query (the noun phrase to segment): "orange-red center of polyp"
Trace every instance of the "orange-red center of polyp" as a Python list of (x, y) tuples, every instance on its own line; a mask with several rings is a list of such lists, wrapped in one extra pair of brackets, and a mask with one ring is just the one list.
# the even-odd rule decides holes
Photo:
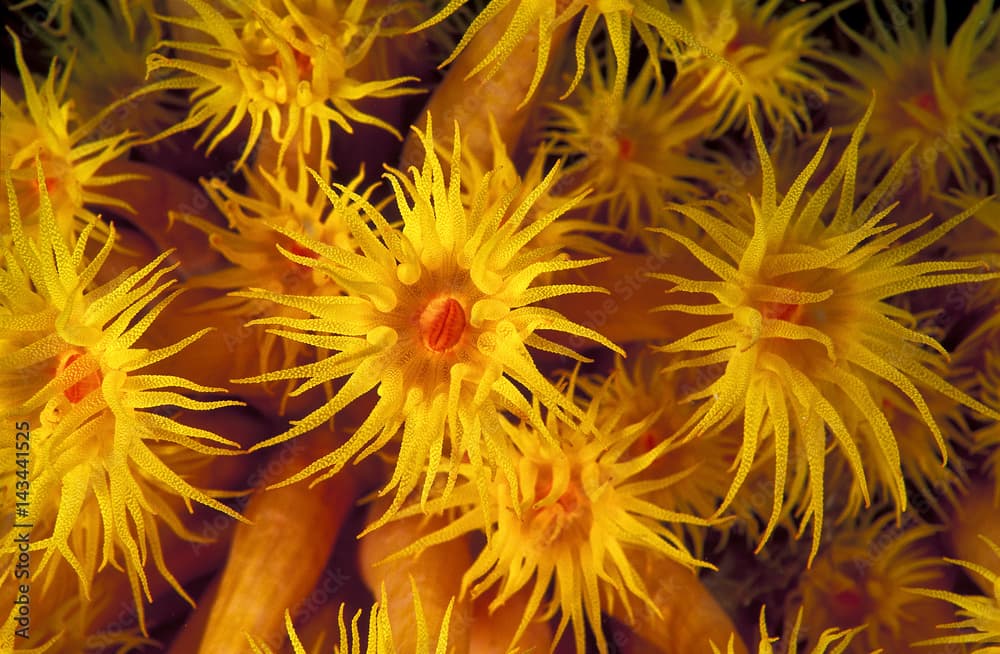
[[(574, 514), (586, 501), (582, 491), (579, 487), (574, 475), (570, 480), (566, 489), (560, 497), (556, 500), (555, 504), (562, 508), (568, 514)], [(548, 497), (552, 489), (552, 473), (551, 469), (543, 469), (536, 480), (535, 489), (535, 499), (540, 501)]]
[(916, 95), (913, 99), (913, 104), (930, 113), (937, 114), (939, 113), (939, 108), (934, 92), (926, 91)]
[[(580, 485), (577, 477), (574, 473), (564, 491), (554, 503), (535, 509), (530, 518), (531, 529), (537, 538), (540, 545), (544, 547), (551, 547), (559, 540), (564, 543), (579, 542), (586, 539), (592, 523), (592, 514), (588, 499)], [(547, 498), (552, 489), (552, 473), (550, 469), (542, 469), (535, 485), (535, 500), (540, 501)]]
[[(99, 389), (101, 385), (102, 379), (100, 372), (95, 371), (64, 390), (64, 395), (72, 404), (76, 404), (93, 391)], [(66, 357), (59, 367), (57, 373), (59, 373), (68, 368), (71, 364), (82, 356), (80, 353), (73, 353)]]
[(461, 304), (455, 298), (442, 296), (435, 298), (428, 303), (419, 316), (419, 328), (422, 341), (427, 348), (436, 352), (445, 352), (455, 347), (461, 339), (467, 324), (465, 312)]
[(296, 242), (293, 243), (287, 250), (291, 253), (300, 256), (314, 259), (318, 258), (318, 254)]
[(618, 139), (618, 155), (619, 159), (626, 161), (630, 160), (632, 158), (634, 151), (634, 142), (629, 138), (621, 135)]
[(802, 311), (802, 305), (796, 304), (774, 303), (764, 303), (761, 308), (761, 312), (764, 318), (782, 320), (790, 322), (797, 322), (801, 315)]
[[(287, 249), (291, 253), (301, 257), (316, 259), (318, 258), (318, 254), (311, 250), (301, 245), (297, 242), (293, 242)], [(310, 269), (310, 267), (304, 264), (297, 262), (291, 262), (294, 267), (302, 271), (306, 271)]]
[[(299, 79), (307, 81), (311, 79), (312, 75), (313, 66), (311, 57), (307, 54), (302, 52), (297, 49), (293, 48), (292, 52)], [(280, 69), (281, 67), (281, 53), (275, 53), (274, 58), (275, 66)]]
[(642, 453), (649, 452), (657, 446), (659, 441), (659, 436), (654, 430), (648, 430), (639, 438), (638, 442)]
[(293, 51), (299, 75), (302, 80), (310, 80), (312, 76), (312, 61), (309, 55), (298, 50), (294, 49)]
[[(59, 188), (59, 177), (52, 175), (57, 166), (52, 163), (53, 159), (51, 155), (46, 150), (41, 150), (38, 154), (40, 160), (44, 171), (47, 173), (42, 181), (43, 182), (49, 195), (55, 194)], [(36, 195), (40, 195), (40, 184), (38, 178), (33, 176), (31, 180), (31, 189)]]
[(724, 47), (724, 54), (729, 55), (733, 54), (742, 48), (746, 43), (737, 33)]
[[(51, 195), (58, 191), (58, 178), (45, 177), (44, 182), (48, 194)], [(32, 188), (35, 193), (40, 195), (40, 186), (37, 179), (33, 179), (31, 183), (32, 184)]]
[(831, 598), (831, 611), (837, 619), (838, 623), (850, 626), (855, 626), (865, 622), (870, 609), (869, 600), (862, 590), (855, 588), (849, 588), (834, 593)]

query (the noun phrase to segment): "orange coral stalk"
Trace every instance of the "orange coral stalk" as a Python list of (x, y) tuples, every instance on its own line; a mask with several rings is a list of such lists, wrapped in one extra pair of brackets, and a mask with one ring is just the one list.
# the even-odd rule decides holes
[(121, 180), (108, 188), (114, 197), (134, 208), (135, 218), (130, 217), (134, 225), (156, 244), (159, 252), (175, 249), (180, 272), (186, 276), (218, 270), (225, 262), (222, 255), (208, 245), (208, 241), (203, 232), (189, 225), (172, 220), (168, 212), (181, 211), (195, 214), (205, 221), (222, 225), (224, 220), (198, 187), (161, 167), (133, 161), (122, 161), (109, 164), (102, 169)]
[[(380, 563), (413, 541), (446, 525), (448, 521), (445, 517), (425, 518), (421, 516), (397, 520), (384, 525), (375, 533), (362, 537), (359, 550), (359, 564), (365, 583), (374, 595), (380, 587), (386, 590), (388, 619), (393, 626), (395, 643), (399, 652), (415, 652), (418, 631), (413, 610), (411, 579), (420, 590), (420, 600), (430, 634), (439, 634), (448, 608), (452, 605), (448, 642), (454, 654), (465, 654), (469, 646), (468, 626), (472, 618), (469, 603), (461, 600), (452, 606), (453, 598), (459, 594), (462, 573), (472, 564), (467, 543), (459, 539), (431, 548), (417, 556), (397, 559), (390, 563)], [(384, 514), (390, 503), (388, 498), (382, 498), (370, 506), (368, 523), (372, 524)]]
[[(647, 548), (630, 548), (628, 558), (647, 585), (647, 590), (660, 615), (643, 606), (630, 617), (626, 603), (611, 604), (609, 613), (629, 626), (642, 638), (656, 644), (671, 644), (670, 652), (706, 652), (710, 642), (728, 642), (735, 630), (734, 624), (712, 595), (699, 580), (697, 574), (684, 566)], [(735, 638), (733, 654), (747, 654), (747, 647), (739, 638)]]
[[(487, 593), (474, 600), (469, 649), (469, 654), (510, 654), (510, 646), (519, 626), (530, 596), (526, 589), (510, 598), (500, 606), (490, 609), (496, 598), (496, 592)], [(545, 653), (553, 647), (551, 626), (546, 621), (538, 621), (530, 624), (518, 641), (518, 651)]]
[[(285, 632), (281, 609), (293, 608), (306, 597), (326, 563), (345, 517), (355, 498), (353, 478), (349, 472), (311, 488), (303, 483), (269, 491), (258, 490), (247, 505), (246, 516), (254, 524), (238, 526), (220, 584), (218, 594), (211, 606), (203, 606), (198, 610), (210, 610), (210, 615), (198, 650), (204, 654), (245, 651), (247, 632), (273, 644), (282, 642)], [(323, 439), (316, 438), (305, 442), (298, 441), (274, 453), (273, 458), (286, 463), (264, 480), (265, 484), (284, 478), (289, 472), (314, 459), (324, 448)]]
[(535, 79), (525, 74), (535, 63), (536, 53), (539, 49), (558, 48), (568, 35), (570, 24), (565, 22), (540, 39), (538, 28), (528, 31), (519, 47), (512, 49), (502, 68), (487, 71), (476, 65), (508, 34), (517, 6), (514, 2), (481, 29), (457, 58), (442, 81), (435, 89), (421, 117), (415, 124), (420, 130), (412, 132), (406, 139), (400, 161), (400, 168), (404, 170), (420, 163), (422, 152), (421, 136), (429, 115), (440, 116), (433, 134), (434, 140), (443, 151), (451, 152), (453, 122), (457, 122), (467, 137), (463, 147), (466, 155), (486, 161), (492, 153), (490, 115), (499, 127), (502, 141), (512, 147), (517, 143), (530, 111), (521, 111), (529, 92), (540, 79), (540, 72)]

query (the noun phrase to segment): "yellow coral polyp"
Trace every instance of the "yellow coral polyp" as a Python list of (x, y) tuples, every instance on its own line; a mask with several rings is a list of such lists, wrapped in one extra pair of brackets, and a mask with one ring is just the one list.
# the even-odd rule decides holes
[[(169, 127), (183, 115), (187, 105), (179, 98), (168, 94), (151, 94), (125, 102), (121, 101), (146, 83), (146, 56), (152, 52), (160, 38), (161, 24), (152, 17), (152, 4), (124, 0), (104, 5), (100, 3), (74, 3), (70, 11), (73, 26), (63, 38), (43, 33), (41, 37), (60, 61), (72, 62), (67, 68), (66, 97), (72, 98), (74, 111), (83, 116), (94, 117), (94, 122), (102, 128), (113, 126), (115, 130), (148, 137)], [(131, 40), (120, 38), (124, 27), (132, 36)]]
[[(46, 14), (41, 26), (51, 31), (57, 36), (64, 36), (71, 31), (73, 24), (73, 19), (82, 4), (76, 0), (55, 0), (51, 2), (43, 2), (39, 0), (25, 0), (11, 7), (15, 10), (29, 9), (36, 5), (46, 6)], [(111, 11), (116, 11), (123, 16), (131, 38), (135, 37), (136, 26), (133, 11), (137, 6), (150, 17), (153, 13), (152, 0), (117, 0), (117, 4), (112, 3), (114, 7)]]
[[(535, 93), (546, 72), (554, 31), (582, 14), (577, 32), (575, 45), (576, 73), (563, 97), (569, 97), (584, 75), (587, 44), (599, 20), (603, 18), (617, 62), (613, 93), (618, 98), (623, 94), (628, 74), (633, 27), (654, 59), (658, 59), (661, 43), (675, 54), (679, 52), (678, 43), (683, 43), (726, 66), (725, 62), (698, 42), (696, 38), (657, 3), (646, 0), (524, 0), (512, 6), (510, 0), (491, 0), (484, 10), (476, 16), (451, 54), (441, 65), (448, 65), (463, 51), (484, 26), (503, 12), (511, 14), (508, 28), (487, 55), (468, 72), (469, 77), (486, 70), (489, 77), (496, 73), (513, 51), (533, 32), (537, 31), (537, 64), (523, 104)], [(437, 24), (459, 9), (468, 0), (452, 0), (435, 15), (413, 29), (420, 30)]]
[(817, 627), (834, 623), (860, 632), (859, 637), (843, 650), (852, 654), (865, 654), (875, 650), (889, 652), (911, 651), (907, 646), (919, 637), (914, 634), (928, 626), (922, 619), (922, 600), (905, 588), (914, 585), (940, 586), (947, 578), (944, 562), (937, 554), (935, 536), (938, 529), (911, 516), (902, 524), (896, 523), (892, 512), (880, 513), (873, 511), (846, 525), (829, 541), (810, 569), (804, 572), (792, 596), (801, 602), (809, 641), (816, 642)]
[(167, 21), (205, 34), (210, 43), (166, 39), (160, 47), (174, 49), (174, 57), (153, 53), (148, 58), (148, 74), (163, 69), (180, 71), (178, 75), (148, 85), (140, 94), (178, 89), (192, 92), (192, 107), (188, 117), (157, 135), (163, 139), (177, 132), (207, 124), (198, 143), (210, 139), (208, 153), (249, 118), (249, 130), (237, 167), (244, 165), (268, 125), (268, 136), (279, 145), (275, 166), (281, 167), (286, 151), (296, 143), (303, 154), (318, 149), (322, 157), (329, 150), (332, 123), (351, 134), (353, 122), (374, 125), (399, 135), (396, 129), (379, 118), (354, 106), (363, 98), (388, 98), (420, 91), (403, 85), (414, 78), (364, 81), (353, 78), (350, 72), (366, 55), (378, 34), (379, 17), (371, 15), (367, 0), (259, 0), (225, 3), (222, 8), (202, 0), (186, 0), (197, 16), (189, 19), (162, 17)]
[(23, 102), (16, 101), (4, 87), (0, 93), (0, 114), (2, 121), (0, 140), (5, 174), (10, 172), (28, 226), (33, 230), (38, 219), (40, 195), (35, 168), (36, 157), (41, 159), (48, 176), (45, 180), (57, 223), (64, 236), (73, 237), (84, 225), (96, 225), (98, 235), (107, 231), (103, 224), (98, 221), (90, 206), (99, 205), (131, 211), (126, 203), (100, 191), (102, 187), (133, 179), (134, 175), (101, 175), (101, 168), (127, 153), (135, 137), (127, 132), (106, 136), (99, 136), (98, 120), (77, 115), (72, 100), (65, 97), (71, 70), (68, 66), (61, 71), (56, 60), (52, 60), (46, 78), (39, 88), (24, 61), (22, 45), (16, 34), (8, 28), (14, 47), (14, 56), (24, 95)]
[[(643, 437), (656, 414), (631, 423), (619, 410), (607, 384), (584, 404), (583, 427), (566, 422), (557, 412), (548, 411), (545, 424), (551, 438), (526, 423), (501, 422), (513, 447), (512, 462), (519, 478), (516, 490), (498, 473), (488, 491), (489, 511), (480, 511), (475, 468), (463, 464), (463, 473), (472, 479), (456, 487), (452, 494), (427, 501), (425, 512), (461, 511), (448, 525), (403, 548), (385, 562), (417, 554), (428, 547), (479, 530), (491, 534), (486, 545), (463, 578), (463, 594), (470, 588), (473, 599), (499, 584), (495, 598), (490, 603), (491, 612), (522, 591), (529, 592), (523, 617), (509, 647), (513, 648), (537, 614), (549, 617), (561, 613), (552, 643), (557, 643), (570, 623), (577, 652), (583, 652), (587, 624), (594, 632), (599, 653), (607, 654), (608, 647), (601, 628), (602, 605), (619, 599), (632, 619), (635, 601), (643, 603), (640, 609), (659, 615), (660, 610), (628, 555), (632, 548), (645, 548), (689, 568), (714, 567), (691, 556), (683, 539), (675, 533), (675, 524), (708, 525), (706, 519), (672, 510), (653, 501), (653, 493), (674, 484), (684, 473), (650, 478), (643, 473), (667, 453), (670, 443), (665, 442), (637, 456), (629, 448)], [(564, 391), (568, 400), (575, 401), (575, 372)], [(422, 508), (417, 506), (401, 510), (399, 517), (416, 514)], [(554, 588), (547, 607), (542, 605), (550, 587)], [(484, 524), (483, 514), (494, 516)]]
[(669, 225), (676, 228), (679, 223), (670, 221), (673, 214), (661, 210), (666, 201), (686, 201), (702, 196), (698, 181), (714, 178), (719, 168), (718, 163), (692, 156), (687, 147), (711, 127), (712, 117), (689, 114), (699, 98), (696, 93), (679, 96), (665, 90), (654, 63), (646, 63), (623, 95), (617, 95), (597, 62), (592, 62), (588, 82), (580, 88), (571, 100), (550, 105), (553, 114), (546, 128), (552, 154), (573, 159), (563, 173), (577, 188), (594, 190), (579, 205), (590, 219), (599, 218), (611, 225), (622, 229), (629, 240), (650, 236), (645, 227)]
[[(682, 428), (694, 410), (693, 405), (683, 403), (685, 394), (677, 389), (693, 384), (693, 376), (687, 370), (667, 371), (669, 364), (678, 359), (646, 351), (626, 360), (616, 359), (613, 372), (607, 377), (581, 377), (578, 382), (580, 390), (591, 399), (600, 400), (601, 411), (621, 413), (624, 425), (649, 421), (642, 436), (631, 441), (626, 454), (634, 459), (656, 449), (661, 453), (635, 478), (644, 482), (671, 477), (673, 482), (650, 492), (647, 499), (659, 505), (695, 515), (712, 515), (731, 479), (730, 463), (740, 448), (738, 435), (732, 429), (695, 439), (685, 439)], [(695, 551), (703, 551), (706, 531), (697, 524), (680, 524), (686, 538), (695, 544)], [(737, 514), (748, 519), (746, 506), (737, 506)], [(713, 526), (719, 530), (728, 529), (733, 522)]]
[[(835, 168), (807, 198), (804, 193), (825, 153), (829, 134), (786, 193), (779, 195), (770, 159), (755, 121), (750, 118), (764, 180), (761, 195), (750, 197), (748, 206), (729, 205), (738, 218), (730, 221), (709, 212), (718, 206), (672, 205), (674, 209), (706, 231), (709, 241), (704, 245), (668, 230), (659, 230), (688, 249), (719, 281), (706, 281), (667, 274), (652, 275), (673, 283), (672, 292), (716, 299), (714, 303), (669, 304), (662, 309), (722, 318), (663, 347), (663, 351), (692, 353), (678, 368), (725, 364), (723, 375), (691, 397), (703, 403), (691, 421), (692, 437), (743, 418), (744, 440), (735, 477), (721, 508), (728, 506), (748, 475), (759, 446), (773, 436), (775, 452), (775, 500), (772, 516), (761, 542), (762, 547), (780, 515), (793, 435), (802, 445), (794, 450), (808, 469), (808, 499), (802, 525), (813, 519), (813, 557), (818, 549), (824, 511), (824, 476), (828, 429), (852, 469), (866, 502), (868, 497), (864, 466), (855, 438), (844, 425), (844, 400), (868, 419), (871, 436), (892, 472), (901, 511), (906, 499), (895, 430), (874, 398), (869, 385), (888, 384), (910, 401), (944, 453), (944, 437), (919, 387), (939, 392), (995, 420), (1000, 414), (946, 382), (935, 367), (947, 354), (935, 339), (913, 329), (913, 315), (885, 300), (914, 290), (994, 279), (998, 274), (975, 272), (977, 262), (909, 261), (972, 214), (969, 210), (906, 242), (900, 240), (929, 219), (899, 228), (884, 222), (893, 208), (877, 209), (887, 192), (903, 173), (907, 162), (903, 158), (859, 204), (854, 197), (859, 145), (871, 110), (870, 106)], [(839, 187), (840, 196), (834, 208), (827, 209)]]
[(861, 47), (861, 57), (828, 59), (847, 74), (851, 82), (831, 85), (840, 93), (834, 105), (851, 120), (864, 111), (873, 91), (880, 97), (871, 119), (870, 138), (861, 149), (861, 157), (876, 167), (887, 167), (905, 154), (913, 157), (921, 194), (925, 197), (933, 190), (949, 188), (951, 175), (964, 190), (971, 190), (984, 173), (995, 192), (1000, 184), (1000, 164), (988, 141), (1000, 136), (1000, 89), (996, 83), (1000, 72), (1000, 59), (990, 54), (997, 50), (1000, 33), (1000, 13), (993, 8), (993, 0), (979, 0), (949, 41), (945, 0), (933, 2), (933, 22), (925, 27), (925, 2), (913, 3), (910, 20), (895, 0), (885, 1), (891, 19), (889, 24), (881, 17), (872, 0), (865, 1), (876, 38), (870, 39), (841, 24), (841, 29)]
[[(224, 389), (206, 387), (173, 375), (143, 374), (141, 370), (180, 351), (207, 331), (202, 330), (175, 344), (152, 351), (134, 345), (176, 295), (163, 278), (174, 269), (161, 265), (169, 253), (162, 254), (138, 270), (128, 269), (103, 285), (94, 282), (111, 253), (116, 230), (110, 226), (107, 241), (91, 260), (83, 255), (94, 224), (84, 227), (75, 246), (61, 234), (46, 189), (44, 172), (38, 163), (37, 178), (41, 197), (37, 239), (26, 235), (10, 174), (7, 181), (13, 250), (5, 254), (0, 272), (0, 329), (17, 335), (0, 352), (0, 370), (6, 379), (18, 374), (24, 379), (17, 395), (25, 399), (15, 406), (4, 406), (3, 416), (34, 416), (30, 480), (32, 500), (27, 523), (36, 525), (31, 548), (43, 552), (37, 574), (51, 565), (50, 577), (63, 559), (79, 576), (82, 596), (86, 597), (97, 568), (109, 564), (126, 571), (140, 624), (144, 628), (143, 596), (152, 602), (146, 571), (147, 556), (151, 556), (157, 570), (183, 598), (193, 602), (166, 566), (158, 532), (161, 521), (183, 538), (197, 539), (183, 526), (168, 498), (174, 495), (190, 507), (191, 499), (237, 519), (239, 514), (187, 482), (164, 462), (163, 443), (171, 443), (201, 455), (231, 455), (236, 444), (206, 430), (179, 423), (155, 409), (165, 407), (205, 410), (240, 404), (232, 400), (199, 401), (184, 393), (216, 393)], [(16, 555), (15, 531), (7, 525), (0, 550), (4, 556)]]
[(706, 115), (715, 118), (713, 126), (705, 135), (718, 136), (733, 128), (744, 128), (749, 132), (745, 108), (752, 104), (769, 126), (777, 130), (787, 126), (800, 136), (809, 128), (811, 102), (826, 102), (826, 77), (817, 64), (824, 56), (817, 37), (811, 34), (821, 24), (853, 1), (836, 3), (823, 9), (812, 3), (794, 7), (778, 14), (778, 0), (743, 2), (731, 0), (685, 0), (681, 21), (705, 46), (716, 52), (740, 73), (738, 78), (716, 60), (688, 51), (679, 58), (677, 84), (688, 92), (697, 95)]
[[(484, 470), (480, 488), (485, 498), (486, 466), (499, 466), (516, 487), (498, 412), (506, 409), (540, 422), (518, 384), (549, 406), (566, 406), (564, 399), (536, 367), (527, 346), (581, 357), (538, 333), (547, 329), (574, 335), (619, 349), (597, 333), (535, 303), (563, 294), (601, 291), (597, 287), (574, 284), (533, 285), (538, 276), (587, 266), (600, 259), (573, 261), (546, 248), (527, 247), (534, 237), (574, 205), (573, 199), (528, 223), (526, 218), (536, 200), (547, 191), (557, 172), (556, 168), (516, 206), (510, 206), (511, 193), (488, 204), (489, 183), (483, 184), (471, 206), (462, 202), (459, 166), (446, 177), (435, 150), (429, 118), (427, 132), (419, 134), (426, 153), (422, 169), (387, 174), (402, 221), (401, 229), (391, 226), (377, 209), (341, 185), (338, 193), (316, 178), (335, 206), (348, 199), (364, 207), (364, 219), (348, 213), (344, 216), (359, 251), (350, 251), (284, 230), (285, 235), (317, 255), (314, 259), (282, 250), (290, 260), (325, 274), (345, 291), (340, 296), (306, 297), (256, 290), (236, 294), (306, 311), (310, 318), (265, 317), (251, 323), (273, 326), (272, 332), (290, 340), (329, 349), (333, 354), (322, 360), (237, 381), (244, 383), (304, 378), (292, 396), (342, 377), (348, 377), (330, 400), (281, 434), (255, 446), (262, 447), (285, 441), (318, 427), (367, 391), (378, 388), (378, 403), (346, 443), (289, 479), (286, 484), (322, 471), (321, 479), (336, 473), (356, 454), (360, 459), (380, 449), (401, 432), (400, 446), (394, 473), (382, 492), (397, 491), (390, 515), (419, 483), (418, 469), (427, 466), (423, 495), (426, 500), (447, 442), (454, 462), (448, 477), (454, 480), (455, 466), (463, 453)], [(457, 124), (452, 162), (462, 157)]]

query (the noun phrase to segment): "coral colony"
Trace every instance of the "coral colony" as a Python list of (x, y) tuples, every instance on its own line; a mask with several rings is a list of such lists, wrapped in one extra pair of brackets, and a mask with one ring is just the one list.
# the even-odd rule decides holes
[(1000, 10), (993, 1), (895, 0), (157, 0), (26, 0), (9, 3), (2, 84), (3, 207), (0, 234), (1, 652), (561, 654), (1000, 653)]

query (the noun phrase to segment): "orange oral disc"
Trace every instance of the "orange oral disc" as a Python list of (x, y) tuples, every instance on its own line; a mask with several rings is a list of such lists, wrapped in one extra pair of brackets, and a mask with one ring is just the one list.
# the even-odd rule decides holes
[(429, 349), (436, 352), (445, 352), (456, 346), (464, 333), (467, 322), (463, 307), (456, 299), (449, 297), (439, 297), (432, 300), (423, 310), (419, 319), (419, 328), (424, 345)]
[[(101, 384), (101, 377), (100, 373), (96, 371), (64, 390), (64, 395), (72, 404), (76, 404), (92, 392), (100, 388)], [(80, 353), (73, 353), (68, 356), (60, 367), (59, 372), (66, 369), (75, 361), (82, 356)]]

